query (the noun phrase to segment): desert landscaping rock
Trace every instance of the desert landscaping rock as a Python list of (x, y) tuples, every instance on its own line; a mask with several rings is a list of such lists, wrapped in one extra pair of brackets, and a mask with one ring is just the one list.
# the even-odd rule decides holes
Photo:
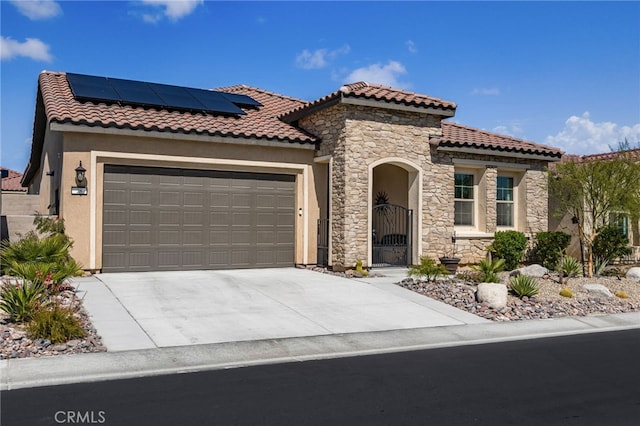
[(521, 275), (526, 275), (538, 278), (541, 278), (549, 274), (549, 270), (546, 268), (538, 264), (533, 264), (515, 270), (510, 274), (514, 276)]
[(584, 284), (583, 287), (587, 292), (592, 294), (596, 296), (609, 297), (614, 297), (614, 295), (610, 292), (608, 288), (603, 285), (599, 284)]
[(479, 303), (486, 303), (491, 308), (498, 310), (505, 308), (507, 304), (507, 299), (508, 291), (506, 285), (493, 283), (480, 283), (477, 287), (477, 299)]
[(640, 267), (633, 267), (628, 270), (626, 274), (626, 278), (632, 280), (636, 281), (640, 281)]

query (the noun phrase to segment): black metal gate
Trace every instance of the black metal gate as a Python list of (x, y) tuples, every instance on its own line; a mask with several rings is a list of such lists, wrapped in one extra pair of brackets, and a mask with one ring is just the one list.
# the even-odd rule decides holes
[(374, 207), (372, 217), (372, 267), (391, 266), (408, 266), (411, 262), (412, 215), (413, 211), (402, 206), (390, 204), (382, 204)]
[(320, 266), (328, 266), (329, 239), (329, 219), (318, 219), (317, 234), (317, 264)]

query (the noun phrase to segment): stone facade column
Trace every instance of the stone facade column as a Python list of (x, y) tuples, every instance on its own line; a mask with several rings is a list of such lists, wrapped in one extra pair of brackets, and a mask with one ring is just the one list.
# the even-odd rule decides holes
[(497, 229), (497, 178), (498, 174), (496, 166), (487, 166), (484, 174), (486, 193), (486, 209), (484, 213), (486, 220), (486, 233), (494, 233)]

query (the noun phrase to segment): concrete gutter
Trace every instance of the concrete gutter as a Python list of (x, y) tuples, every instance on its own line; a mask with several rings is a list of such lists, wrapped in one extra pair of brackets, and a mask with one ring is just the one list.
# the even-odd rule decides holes
[(607, 332), (640, 328), (640, 312), (622, 314), (494, 323), (484, 323), (387, 331), (236, 342), (114, 352), (69, 355), (41, 358), (13, 359), (0, 361), (0, 390), (4, 390), (141, 377), (243, 367), (248, 366), (367, 355), (471, 345), (599, 332)]

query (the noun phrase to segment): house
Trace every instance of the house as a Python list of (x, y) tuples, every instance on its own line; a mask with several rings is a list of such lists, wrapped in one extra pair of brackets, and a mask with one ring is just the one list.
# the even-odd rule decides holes
[(39, 77), (31, 154), (22, 182), (32, 194), (39, 194), (41, 211), (62, 216), (75, 243), (72, 254), (89, 270), (130, 271), (235, 268), (325, 264), (337, 270), (353, 267), (358, 259), (366, 266), (415, 263), (421, 255), (438, 257), (451, 252), (454, 235), (458, 254), (466, 264), (483, 258), (495, 230), (514, 229), (530, 234), (548, 229), (547, 165), (562, 158), (558, 149), (445, 121), (455, 116), (456, 104), (439, 98), (362, 82), (346, 85), (312, 103), (242, 84), (212, 91), (68, 73), (44, 71)]
[[(605, 215), (596, 224), (596, 228), (606, 225), (616, 225), (628, 239), (631, 253), (627, 258), (617, 260), (626, 263), (640, 263), (640, 222), (633, 220), (629, 212), (625, 212), (613, 211), (609, 212), (605, 210)], [(571, 244), (567, 249), (567, 254), (578, 259), (582, 259), (582, 252), (578, 235), (578, 226), (575, 219), (568, 214), (561, 216), (557, 216), (558, 200), (552, 196), (549, 200), (549, 230), (566, 232), (572, 236)], [(564, 155), (562, 161), (571, 161), (580, 163), (605, 161), (614, 159), (623, 155), (631, 159), (634, 163), (640, 160), (640, 148), (587, 155)], [(585, 227), (591, 231), (593, 221), (586, 217), (585, 220)]]
[(22, 173), (2, 167), (0, 167), (3, 176), (1, 185), (0, 198), (0, 241), (6, 240), (13, 241), (30, 231), (34, 230), (33, 222), (35, 210), (37, 209), (37, 199), (27, 195), (27, 188), (21, 185), (21, 181), (23, 177)]

